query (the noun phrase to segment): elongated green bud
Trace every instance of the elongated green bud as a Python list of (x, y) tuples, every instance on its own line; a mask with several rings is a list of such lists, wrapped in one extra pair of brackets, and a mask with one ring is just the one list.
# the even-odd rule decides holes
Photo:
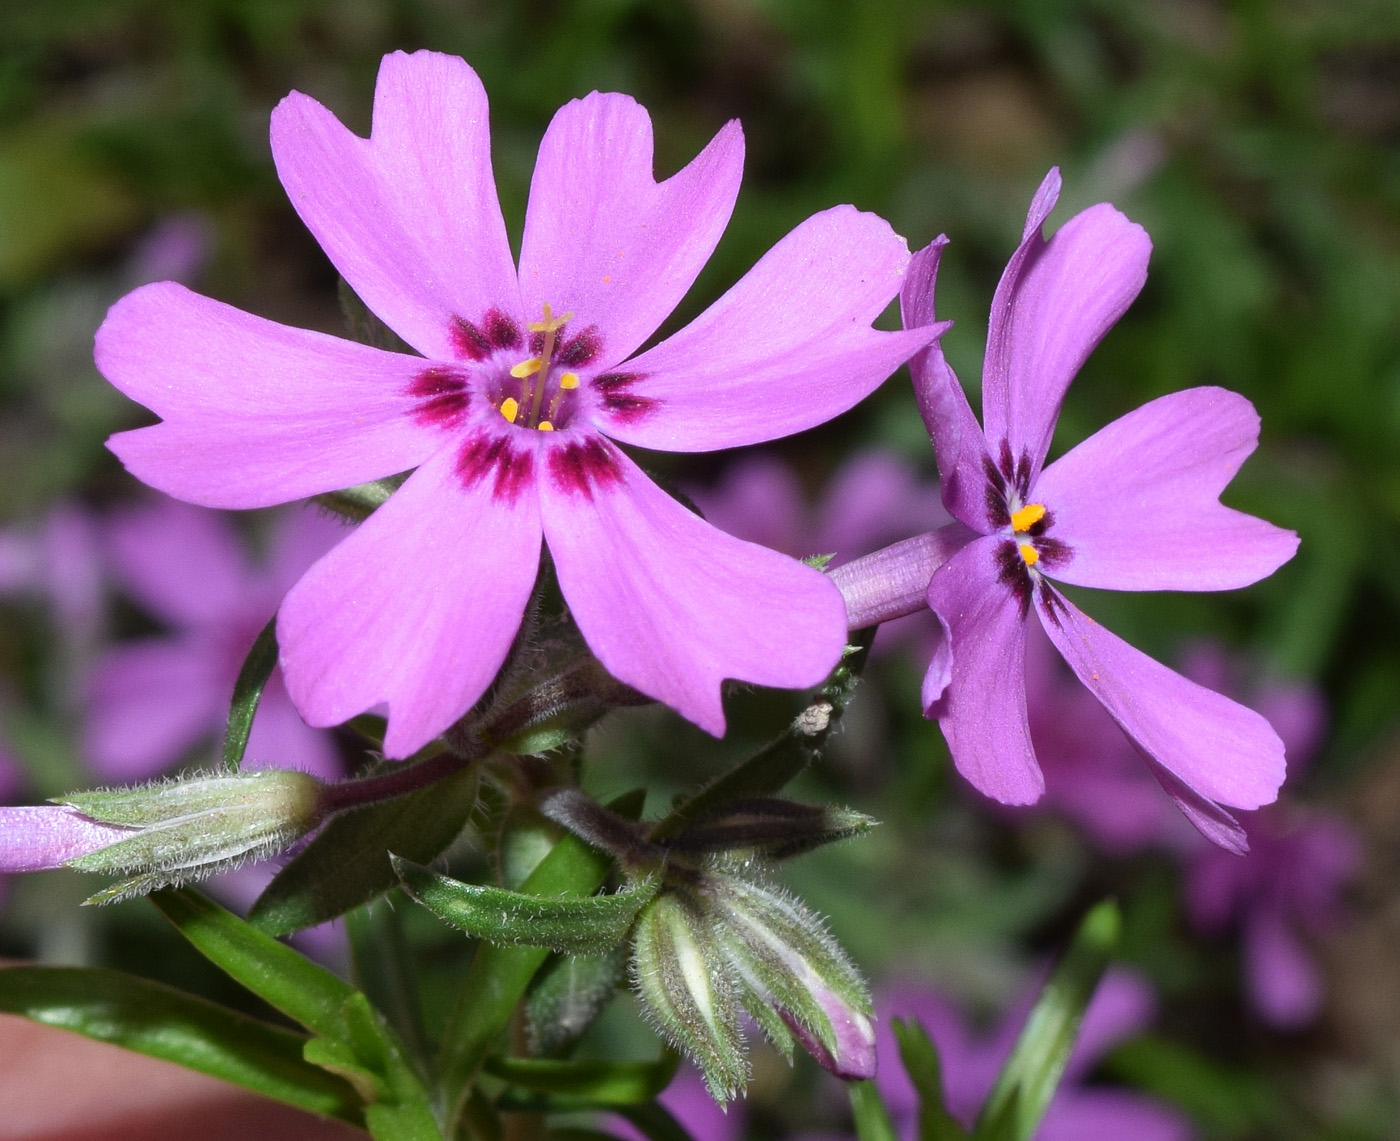
[(83, 871), (113, 873), (131, 877), (89, 898), (90, 903), (110, 902), (170, 885), (193, 881), (281, 851), (320, 823), (323, 815), (321, 781), (300, 771), (271, 769), (250, 772), (209, 774), (139, 787), (75, 793), (57, 799), (89, 821), (131, 830), (118, 838), (66, 861), (67, 866)]

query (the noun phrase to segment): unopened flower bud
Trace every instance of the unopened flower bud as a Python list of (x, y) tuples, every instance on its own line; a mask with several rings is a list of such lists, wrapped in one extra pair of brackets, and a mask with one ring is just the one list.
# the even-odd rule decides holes
[(131, 877), (93, 896), (88, 902), (107, 902), (174, 884), (195, 880), (280, 851), (315, 827), (322, 819), (321, 782), (298, 770), (267, 770), (209, 775), (138, 787), (76, 793), (62, 798), (62, 807), (0, 808), (0, 870), (34, 870), (65, 865), (83, 871), (113, 873)]
[(739, 1000), (779, 1047), (790, 1052), (790, 1038), (775, 1025), (774, 1014), (826, 1070), (846, 1080), (873, 1078), (876, 1064), (871, 998), (863, 979), (814, 913), (786, 892), (751, 880), (720, 873), (710, 878), (714, 936), (739, 986)]
[(700, 1067), (711, 1095), (720, 1103), (735, 1098), (747, 1080), (748, 1071), (738, 1005), (706, 915), (696, 905), (696, 901), (676, 892), (663, 892), (639, 914), (634, 931), (634, 953), (630, 969), (641, 1003), (658, 1030), (674, 1047), (692, 1058)]

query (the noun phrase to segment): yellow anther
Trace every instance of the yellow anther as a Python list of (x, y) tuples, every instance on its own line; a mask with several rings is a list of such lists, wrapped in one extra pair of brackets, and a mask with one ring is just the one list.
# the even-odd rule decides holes
[(564, 372), (559, 379), (559, 388), (566, 390), (571, 390), (577, 388), (581, 382), (578, 374), (571, 372)]
[(508, 397), (500, 404), (499, 409), (504, 418), (509, 422), (514, 423), (518, 414), (519, 408), (519, 402), (514, 398)]
[(1019, 549), (1020, 553), (1024, 561), (1028, 567), (1034, 567), (1040, 558), (1039, 553), (1033, 545), (1027, 544), (1020, 544)]
[(1033, 525), (1042, 519), (1046, 513), (1045, 505), (1038, 504), (1028, 504), (1012, 514), (1011, 522), (1014, 532), (1026, 532)]
[(554, 431), (554, 425), (548, 420), (542, 420), (538, 426), (538, 430), (543, 431)]
[(571, 312), (558, 317), (554, 317), (549, 303), (542, 305), (544, 317), (543, 321), (527, 323), (527, 328), (533, 332), (553, 332), (564, 326), (574, 316)]
[(510, 375), (515, 378), (522, 379), (537, 373), (543, 365), (542, 358), (534, 357), (521, 362), (513, 366), (510, 370)]

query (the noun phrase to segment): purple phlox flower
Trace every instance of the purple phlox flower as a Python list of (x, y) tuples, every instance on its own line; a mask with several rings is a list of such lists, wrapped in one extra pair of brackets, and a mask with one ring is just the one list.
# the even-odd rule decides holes
[[(264, 565), (253, 564), (229, 519), (219, 514), (162, 498), (116, 514), (106, 528), (106, 554), (112, 577), (125, 593), (168, 628), (168, 633), (114, 645), (96, 661), (90, 680), (83, 744), (93, 769), (104, 780), (125, 782), (147, 778), (166, 770), (200, 742), (214, 739), (226, 722), (234, 685), (245, 656), (260, 630), (271, 619), (285, 590), (344, 534), (343, 526), (307, 508), (286, 512), (274, 522)], [(325, 777), (339, 776), (342, 767), (334, 743), (325, 733), (306, 726), (293, 707), (277, 670), (265, 689), (246, 750), (250, 764), (297, 768)]]
[(53, 506), (37, 526), (8, 528), (0, 532), (0, 594), (36, 597), (50, 606), (62, 635), (72, 644), (84, 644), (94, 637), (102, 617), (102, 579), (97, 528), (88, 511), (76, 503), (63, 502)]
[(912, 531), (928, 528), (930, 519), (946, 516), (936, 482), (921, 479), (913, 467), (895, 453), (874, 447), (853, 454), (835, 471), (817, 503), (810, 505), (793, 467), (773, 455), (747, 455), (729, 464), (715, 485), (690, 492), (710, 523), (731, 534), (799, 558), (820, 554), (833, 555), (829, 565), (836, 567), (859, 555), (907, 536)]
[[(1193, 1130), (1179, 1114), (1152, 1099), (1129, 1090), (1084, 1085), (1085, 1078), (1103, 1056), (1116, 1045), (1146, 1028), (1154, 1017), (1155, 1003), (1150, 987), (1136, 975), (1121, 969), (1108, 972), (1088, 1007), (1061, 1084), (1034, 1137), (1036, 1141), (1185, 1141)], [(875, 1080), (902, 1136), (912, 1141), (917, 1135), (918, 1097), (901, 1063), (890, 1019), (897, 1018), (920, 1021), (937, 1047), (941, 1066), (946, 1108), (966, 1126), (971, 1127), (1023, 1025), (1039, 987), (1032, 987), (1008, 1012), (985, 1031), (977, 1030), (955, 1003), (927, 989), (903, 984), (877, 1000), (879, 1071)]]
[(843, 205), (811, 217), (783, 239), (735, 286), (682, 331), (638, 353), (692, 284), (723, 232), (736, 197), (744, 148), (739, 124), (730, 122), (692, 163), (661, 184), (653, 181), (651, 120), (629, 96), (595, 93), (560, 108), (540, 144), (516, 270), (491, 175), (486, 95), (475, 72), (459, 58), (422, 52), (386, 56), (377, 81), (371, 138), (354, 136), (323, 106), (295, 92), (274, 110), (270, 144), (291, 202), (349, 285), (419, 356), (395, 353), (270, 323), (165, 282), (136, 291), (115, 306), (97, 337), (97, 364), (110, 381), (163, 418), (162, 424), (113, 437), (110, 446), (137, 477), (184, 500), (233, 509), (270, 505), (416, 469), (397, 493), (291, 589), (278, 615), (282, 662), (293, 700), (312, 724), (324, 727), (387, 704), (386, 755), (403, 758), (444, 730), (478, 699), (497, 672), (518, 628), (546, 542), (566, 601), (588, 644), (610, 673), (715, 733), (722, 733), (721, 679), (797, 688), (822, 680), (846, 639), (841, 597), (826, 577), (781, 555), (722, 535), (655, 486), (614, 441), (662, 450), (701, 451), (763, 442), (813, 426), (851, 407), (940, 330), (877, 332), (870, 325), (901, 285), (910, 254), (885, 221)]
[[(1281, 1030), (1300, 1029), (1315, 1020), (1323, 1003), (1323, 979), (1307, 943), (1337, 929), (1344, 919), (1343, 891), (1361, 868), (1361, 838), (1342, 816), (1282, 802), (1251, 814), (1244, 822), (1251, 849), (1242, 860), (1201, 844), (1190, 852), (1184, 887), (1187, 915), (1198, 930), (1214, 934), (1237, 927), (1241, 935), (1246, 998), (1264, 1023)], [(1327, 719), (1324, 703), (1316, 689), (1303, 683), (1274, 680), (1247, 682), (1240, 676), (1248, 672), (1213, 644), (1201, 643), (1189, 655), (1187, 669), (1192, 676), (1247, 695), (1276, 727), (1286, 746), (1290, 769), (1295, 772), (1308, 763), (1321, 739)]]
[[(1226, 808), (1250, 809), (1273, 800), (1284, 775), (1283, 745), (1262, 716), (1169, 670), (1097, 625), (1056, 589), (1056, 583), (1124, 590), (1220, 590), (1245, 586), (1271, 573), (1296, 551), (1296, 535), (1220, 504), (1219, 494), (1257, 444), (1259, 420), (1248, 400), (1222, 389), (1202, 386), (1156, 399), (1111, 424), (1043, 468), (1064, 391), (1090, 352), (1136, 297), (1145, 279), (1150, 242), (1143, 230), (1105, 203), (1070, 218), (1047, 242), (1040, 229), (1059, 196), (1059, 173), (1052, 169), (1032, 202), (1021, 242), (994, 295), (983, 375), (984, 425), (978, 425), (960, 385), (936, 343), (911, 361), (919, 403), (937, 451), (945, 505), (973, 535), (931, 578), (926, 600), (947, 629), (950, 654), (936, 655), (923, 684), (926, 713), (938, 719), (959, 771), (979, 790), (1007, 804), (1032, 803), (1045, 791), (1028, 725), (1024, 661), (1027, 622), (1032, 611), (1072, 670), (1132, 739), (1161, 785), (1197, 828), (1221, 846), (1244, 849), (1244, 833)], [(941, 237), (913, 259), (901, 297), (905, 323), (919, 327), (932, 320)]]
[(137, 241), (127, 260), (125, 276), (130, 287), (158, 281), (174, 281), (189, 284), (198, 279), (207, 261), (214, 242), (213, 228), (207, 218), (197, 213), (187, 212), (169, 215), (159, 221)]
[[(1102, 851), (1119, 857), (1157, 846), (1193, 850), (1200, 837), (1161, 794), (1161, 787), (1144, 765), (1136, 748), (1093, 694), (1078, 683), (1039, 626), (1032, 622), (1027, 628), (1026, 669), (1028, 722), (1035, 755), (1045, 779), (1045, 796), (1033, 807), (1008, 807), (1005, 811), (1019, 817), (1029, 812), (1056, 811), (1071, 821)], [(1204, 680), (1186, 671), (1195, 681)]]
[[(717, 1103), (706, 1087), (699, 1071), (686, 1064), (657, 1099), (695, 1141), (740, 1141), (744, 1134), (746, 1115), (742, 1103), (733, 1102), (723, 1105)], [(610, 1134), (627, 1141), (645, 1141), (643, 1134), (622, 1117), (608, 1118), (606, 1129)]]
[(135, 829), (95, 822), (69, 806), (0, 807), (0, 873), (30, 872), (61, 867), (68, 861), (101, 849), (137, 834)]

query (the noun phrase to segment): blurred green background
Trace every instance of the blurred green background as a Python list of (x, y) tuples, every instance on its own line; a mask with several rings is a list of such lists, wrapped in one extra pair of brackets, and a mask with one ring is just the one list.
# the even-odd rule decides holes
[[(1145, 400), (1189, 385), (1220, 384), (1248, 395), (1263, 416), (1263, 444), (1225, 498), (1302, 534), (1301, 554), (1268, 582), (1234, 596), (1095, 596), (1091, 612), (1129, 640), (1170, 662), (1188, 635), (1217, 635), (1286, 675), (1320, 683), (1332, 707), (1332, 732), (1302, 791), (1352, 814), (1369, 846), (1348, 929), (1325, 950), (1332, 995), (1323, 1023), (1305, 1035), (1269, 1036), (1239, 1014), (1233, 972), (1181, 933), (1170, 869), (1147, 861), (1104, 866), (1054, 828), (1015, 833), (979, 818), (952, 789), (937, 732), (919, 718), (914, 668), (889, 666), (884, 705), (847, 733), (841, 762), (812, 779), (812, 792), (843, 795), (891, 822), (872, 842), (813, 860), (798, 880), (863, 962), (876, 971), (912, 938), (957, 991), (990, 1000), (1012, 965), (1053, 944), (1086, 901), (1114, 889), (1129, 908), (1128, 955), (1170, 999), (1158, 1055), (1121, 1062), (1120, 1071), (1188, 1106), (1207, 1137), (1395, 1137), (1400, 1056), (1400, 891), (1400, 762), (1395, 729), (1400, 663), (1400, 5), (1391, 0), (1016, 0), (977, 3), (859, 0), (7, 0), (0, 20), (0, 522), (24, 523), (64, 498), (102, 506), (136, 491), (101, 443), (110, 432), (147, 421), (92, 369), (91, 332), (129, 281), (136, 243), (171, 217), (188, 220), (209, 243), (201, 290), (274, 320), (343, 333), (334, 273), (281, 194), (267, 148), (268, 112), (289, 89), (308, 92), (367, 134), (375, 70), (384, 51), (425, 47), (464, 55), (487, 84), (501, 198), (517, 235), (537, 140), (558, 104), (593, 89), (628, 91), (652, 111), (659, 175), (678, 169), (730, 118), (742, 119), (748, 143), (745, 183), (732, 226), (678, 319), (697, 311), (809, 212), (843, 201), (884, 214), (916, 249), (941, 232), (952, 238), (939, 288), (940, 314), (958, 322), (944, 344), (965, 383), (977, 381), (989, 298), (1046, 168), (1060, 165), (1066, 188), (1056, 219), (1106, 199), (1146, 226), (1155, 244), (1147, 289), (1073, 386), (1055, 445), (1059, 451)], [(927, 443), (903, 375), (845, 419), (778, 448), (816, 489), (850, 450), (878, 443), (933, 471)], [(42, 633), (18, 604), (8, 604), (0, 654), (14, 747), (32, 758), (53, 717)], [(639, 733), (616, 732), (604, 772), (651, 764)], [(695, 772), (657, 768), (675, 786), (714, 770), (716, 747), (694, 733)], [(667, 462), (678, 478), (708, 479), (723, 456)], [(35, 954), (32, 929), (20, 925), (0, 950)], [(893, 861), (915, 870), (882, 896)]]

